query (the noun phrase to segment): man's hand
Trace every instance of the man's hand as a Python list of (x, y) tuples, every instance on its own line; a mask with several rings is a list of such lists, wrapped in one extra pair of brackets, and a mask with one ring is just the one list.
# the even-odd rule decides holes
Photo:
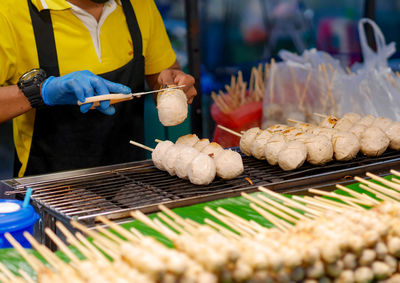
[(157, 83), (162, 86), (163, 85), (186, 85), (182, 89), (185, 93), (187, 97), (189, 105), (190, 104), (191, 104), (194, 98), (197, 94), (197, 92), (194, 86), (195, 81), (193, 77), (189, 75), (178, 69), (166, 69), (162, 71), (161, 71), (157, 79)]
[[(41, 90), (43, 99), (46, 104), (51, 106), (56, 105), (76, 105), (78, 100), (83, 103), (87, 97), (112, 93), (122, 93), (127, 94), (131, 93), (131, 89), (129, 87), (106, 80), (88, 71), (78, 71), (59, 77), (49, 77), (42, 85)], [(104, 114), (111, 115), (115, 114), (115, 108), (111, 106), (109, 101), (102, 101), (97, 109)], [(80, 105), (80, 111), (84, 113), (88, 112), (93, 103)]]

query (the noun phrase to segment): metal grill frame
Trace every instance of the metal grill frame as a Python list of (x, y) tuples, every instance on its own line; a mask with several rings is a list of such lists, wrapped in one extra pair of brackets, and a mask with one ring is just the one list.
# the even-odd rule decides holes
[[(145, 213), (158, 212), (158, 205), (163, 204), (171, 208), (183, 206), (229, 197), (238, 196), (243, 192), (251, 192), (256, 191), (258, 186), (263, 185), (278, 192), (289, 193), (304, 192), (305, 188), (331, 184), (345, 182), (348, 176), (361, 175), (368, 171), (381, 174), (387, 173), (389, 169), (400, 169), (400, 152), (388, 152), (380, 157), (374, 158), (359, 157), (352, 161), (344, 163), (335, 161), (323, 166), (314, 166), (307, 164), (297, 170), (285, 172), (278, 168), (270, 166), (264, 161), (260, 161), (250, 157), (244, 157), (245, 171), (243, 176), (231, 181), (224, 181), (225, 188), (219, 191), (215, 190), (217, 183), (221, 185), (222, 180), (215, 181), (208, 187), (212, 190), (204, 192), (205, 187), (192, 185), (188, 182), (169, 176), (166, 172), (162, 172), (155, 168), (150, 160), (93, 168), (7, 180), (0, 183), (0, 188), (5, 186), (10, 190), (23, 191), (28, 187), (38, 188), (42, 186), (47, 187), (52, 183), (56, 183), (60, 186), (76, 181), (101, 178), (107, 175), (120, 174), (124, 176), (133, 170), (148, 170), (151, 175), (165, 174), (164, 178), (178, 186), (186, 185), (197, 191), (203, 189), (203, 193), (185, 197), (172, 197), (168, 200), (152, 201), (146, 204), (112, 211), (100, 209), (100, 213), (92, 214), (81, 217), (75, 217), (59, 211), (33, 193), (32, 199), (34, 206), (41, 215), (42, 220), (38, 228), (37, 234), (43, 243), (54, 249), (55, 247), (43, 232), (44, 227), (49, 227), (56, 232), (55, 221), (60, 221), (67, 225), (71, 219), (78, 220), (89, 226), (95, 226), (94, 218), (98, 215), (103, 215), (111, 219), (118, 219), (121, 223), (125, 217), (130, 219), (129, 212), (135, 209), (139, 209)], [(140, 178), (136, 183), (140, 189), (145, 189), (146, 182), (145, 178)], [(251, 185), (243, 180), (244, 176), (251, 178), (255, 183)], [(159, 193), (169, 194), (161, 187), (157, 189)], [(115, 184), (104, 184), (106, 188)], [(51, 188), (47, 190), (54, 192)]]

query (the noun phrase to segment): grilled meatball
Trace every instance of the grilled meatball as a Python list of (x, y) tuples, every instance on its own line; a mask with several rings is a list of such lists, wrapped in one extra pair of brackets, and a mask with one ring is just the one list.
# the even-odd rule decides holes
[(350, 133), (351, 132), (356, 135), (359, 140), (360, 138), (362, 133), (366, 130), (367, 126), (366, 126), (362, 124), (357, 123), (350, 129)]
[(224, 150), (219, 144), (215, 142), (212, 142), (209, 144), (201, 150), (201, 152), (206, 154), (213, 158), (215, 158), (221, 154)]
[(184, 144), (193, 147), (199, 140), (199, 139), (196, 134), (188, 134), (183, 136), (182, 136), (177, 139), (176, 144)]
[(359, 140), (356, 135), (351, 132), (340, 131), (336, 133), (335, 133), (332, 140), (335, 159), (341, 161), (345, 161), (350, 160), (353, 158), (355, 158), (360, 149), (360, 145)]
[(191, 183), (198, 185), (207, 185), (211, 183), (214, 179), (216, 174), (216, 168), (214, 160), (211, 157), (204, 153), (199, 153), (192, 161), (188, 169), (188, 177)]
[(289, 141), (285, 146), (279, 153), (278, 158), (278, 164), (280, 168), (286, 171), (291, 170), (297, 169), (298, 168), (303, 164), (306, 159), (307, 155), (307, 149), (303, 142), (295, 141)]
[(357, 122), (357, 124), (361, 124), (367, 126), (367, 127), (371, 126), (376, 118), (375, 116), (371, 115), (367, 115)]
[(315, 165), (321, 165), (326, 163), (332, 160), (333, 154), (333, 149), (332, 142), (326, 136), (322, 135), (318, 136), (313, 136), (305, 140), (304, 142), (307, 148), (307, 161), (312, 164)]
[(271, 165), (277, 165), (278, 163), (278, 156), (281, 150), (285, 147), (286, 143), (286, 139), (283, 134), (276, 133), (268, 140), (266, 146), (265, 144), (264, 152), (267, 162)]
[(174, 145), (168, 148), (162, 158), (162, 164), (165, 169), (172, 176), (176, 175), (175, 173), (175, 169), (174, 164), (175, 166), (175, 161), (180, 151), (189, 146), (182, 144), (174, 144)]
[(158, 169), (162, 170), (166, 170), (162, 163), (163, 157), (168, 149), (170, 147), (174, 145), (171, 141), (167, 140), (159, 143), (157, 145), (153, 151), (152, 154), (152, 160), (154, 164)]
[(362, 133), (360, 140), (361, 147), (361, 151), (364, 155), (372, 157), (378, 156), (384, 153), (385, 149), (386, 150), (390, 143), (390, 139), (388, 137), (380, 128), (376, 127), (370, 127), (366, 129), (366, 131)]
[(390, 148), (394, 150), (400, 150), (400, 122), (393, 122), (390, 127), (387, 128), (385, 132), (388, 137), (389, 137), (390, 141)]
[(240, 154), (236, 152), (229, 149), (223, 151), (218, 157), (214, 159), (215, 162), (217, 175), (223, 179), (227, 180), (235, 178), (243, 173), (244, 169), (242, 158)]
[(390, 127), (393, 122), (391, 119), (382, 117), (377, 117), (372, 124), (373, 127), (377, 127), (381, 129), (382, 131), (386, 131), (386, 129)]
[(260, 128), (256, 127), (254, 127), (244, 132), (240, 140), (240, 148), (243, 153), (248, 156), (251, 156), (251, 146), (253, 142), (257, 136), (261, 132)]
[(265, 156), (264, 149), (268, 139), (274, 135), (268, 130), (264, 130), (258, 135), (257, 135), (253, 142), (251, 146), (251, 155), (258, 159), (263, 160), (265, 159)]
[(360, 119), (361, 121), (362, 116), (360, 114), (354, 113), (347, 113), (342, 116), (342, 118), (344, 118), (349, 119), (353, 124), (357, 123)]
[(197, 143), (193, 145), (194, 148), (200, 151), (202, 151), (206, 146), (210, 144), (210, 141), (207, 139), (200, 139)]
[(185, 179), (187, 179), (188, 169), (190, 165), (193, 160), (200, 152), (196, 149), (192, 147), (187, 146), (182, 149), (178, 154), (176, 159), (174, 163), (175, 174), (180, 178)]
[(347, 118), (342, 118), (338, 120), (334, 127), (334, 129), (344, 131), (346, 131), (352, 128), (354, 123), (349, 119)]
[(188, 107), (186, 94), (180, 89), (174, 89), (170, 90), (166, 90), (158, 94), (157, 99), (157, 106), (159, 119), (161, 123), (165, 126), (173, 126), (177, 125), (181, 123), (186, 119), (188, 112)]

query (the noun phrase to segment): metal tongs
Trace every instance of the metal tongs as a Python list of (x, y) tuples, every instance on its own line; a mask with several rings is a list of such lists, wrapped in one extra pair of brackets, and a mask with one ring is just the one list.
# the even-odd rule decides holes
[(184, 85), (179, 85), (181, 86), (166, 87), (151, 91), (126, 94), (117, 93), (87, 97), (83, 103), (78, 100), (77, 103), (79, 106), (84, 104), (93, 103), (93, 106), (89, 109), (93, 109), (98, 106), (99, 106), (101, 101), (105, 101), (108, 100), (110, 101), (110, 105), (113, 104), (133, 99), (135, 97), (140, 97), (143, 95), (145, 95), (160, 92), (173, 89), (176, 89), (181, 88), (186, 86)]

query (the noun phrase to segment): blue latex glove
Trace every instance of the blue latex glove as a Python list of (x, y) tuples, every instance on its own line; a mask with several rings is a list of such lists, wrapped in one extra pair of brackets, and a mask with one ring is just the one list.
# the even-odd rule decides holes
[[(76, 105), (78, 100), (83, 103), (86, 97), (88, 97), (113, 93), (122, 93), (127, 94), (131, 93), (131, 89), (129, 87), (106, 80), (86, 70), (84, 71), (78, 71), (59, 77), (54, 77), (52, 76), (45, 80), (41, 88), (42, 96), (45, 104), (50, 106), (59, 105)], [(115, 112), (115, 108), (111, 106), (109, 101), (102, 101), (97, 109), (101, 112), (108, 115), (113, 115)], [(94, 103), (90, 103), (79, 106), (82, 113), (87, 113)]]

